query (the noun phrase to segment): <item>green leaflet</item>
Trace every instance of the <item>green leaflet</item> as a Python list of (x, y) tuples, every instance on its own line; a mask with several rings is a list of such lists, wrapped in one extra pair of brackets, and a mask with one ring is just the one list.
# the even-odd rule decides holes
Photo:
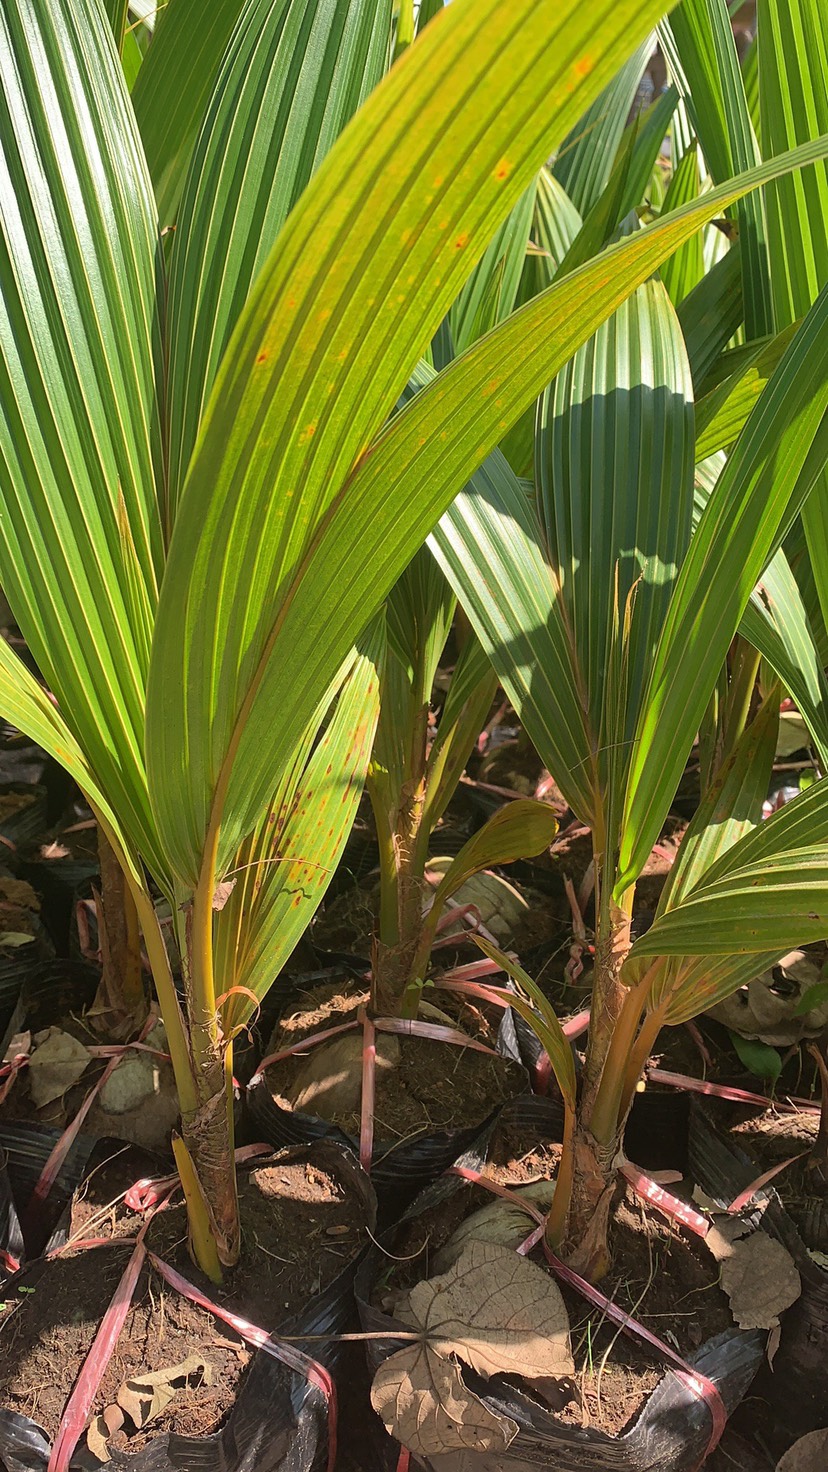
[(534, 180), (494, 236), (484, 255), (452, 304), (449, 313), (451, 338), (455, 353), (461, 352), (512, 311), (518, 293), (533, 216), (537, 185)]
[[(756, 406), (708, 502), (683, 564), (657, 650), (644, 707), (637, 727), (625, 813), (617, 893), (622, 893), (639, 874), (668, 810), (694, 736), (732, 638), (760, 574), (792, 522), (828, 456), (828, 292), (808, 314)], [(682, 670), (681, 683), (674, 679), (676, 667)]]
[(170, 259), (168, 407), (170, 527), (215, 374), (252, 284), (270, 252), (284, 221), (350, 117), (384, 74), (390, 19), (390, 0), (255, 0), (246, 6), (223, 62), (192, 158)]
[(558, 375), (542, 401), (536, 453), (539, 509), (546, 533), (552, 587), (560, 586), (550, 611), (572, 643), (570, 684), (580, 688), (592, 741), (581, 757), (586, 764), (594, 752), (597, 813), (611, 792), (616, 811), (623, 800), (624, 779), (641, 702), (675, 578), (690, 541), (694, 434), (691, 384), (681, 331), (663, 285), (654, 279), (639, 287)]
[[(497, 225), (527, 186), (546, 150), (607, 78), (632, 34), (643, 32), (659, 7), (651, 0), (625, 0), (607, 17), (601, 3), (470, 4), (458, 0), (410, 47), (352, 121), (291, 213), (249, 297), (215, 383), (176, 522), (159, 613), (148, 699), (147, 742), (155, 815), (182, 886), (198, 879), (208, 833), (221, 871), (267, 798), (268, 774), (293, 744), (355, 634), (350, 590), (323, 636), (324, 675), (291, 668), (299, 649), (288, 627), (297, 614), (309, 634), (345, 558), (355, 574), (367, 549), (354, 490), (370, 439), (379, 430), (428, 339)], [(394, 527), (390, 577), (379, 565), (357, 591), (362, 622), (369, 617), (423, 536), (424, 499), (400, 499), (385, 486), (370, 501), (371, 519), (385, 540)], [(485, 107), (463, 108), (463, 96), (485, 96)], [(275, 745), (272, 701), (277, 687), (280, 721)], [(437, 514), (450, 494), (438, 486)], [(472, 153), (474, 171), (455, 167)], [(347, 485), (348, 527), (340, 520)]]
[(192, 149), (217, 77), (220, 63), (246, 0), (236, 0), (168, 0), (159, 13), (150, 46), (135, 83), (132, 99), (156, 196), (158, 217), (163, 228), (174, 224)]
[(455, 590), (530, 739), (553, 774), (569, 804), (585, 822), (598, 815), (591, 754), (594, 743), (586, 722), (586, 698), (577, 677), (569, 632), (559, 616), (555, 578), (543, 550), (543, 541), (535, 511), (503, 456), (494, 451), (455, 500), (430, 538), (430, 545)]
[[(704, 273), (703, 244), (700, 234), (691, 239), (662, 265), (661, 276), (673, 304), (677, 306), (702, 279)], [(662, 213), (667, 213), (698, 197), (701, 185), (697, 141), (694, 139), (684, 152), (676, 165), (664, 198)], [(673, 142), (675, 147), (675, 131)]]
[(149, 639), (164, 557), (154, 482), (161, 458), (155, 384), (158, 332), (156, 305), (157, 240), (151, 191), (118, 57), (98, 5), (85, 0), (68, 7), (57, 0), (9, 0), (0, 16), (0, 149), (0, 272), (4, 284), (0, 311), (0, 454), (4, 491), (0, 539), (0, 579), (33, 655), (130, 840), (166, 888), (170, 879), (149, 811), (143, 755), (144, 697)]
[[(215, 963), (225, 992), (240, 986), (262, 999), (308, 926), (329, 885), (342, 854), (356, 814), (373, 743), (379, 708), (378, 668), (383, 657), (384, 635), (381, 619), (361, 642), (361, 649), (350, 658), (331, 712), (322, 713), (322, 730), (307, 733), (312, 750), (303, 751), (251, 839), (242, 845), (230, 874), (236, 881), (227, 903), (215, 916)], [(256, 1007), (252, 996), (236, 991), (223, 1004), (222, 1025), (226, 1036), (248, 1021)]]
[(780, 548), (765, 569), (742, 618), (739, 630), (763, 655), (794, 699), (807, 724), (824, 770), (828, 765), (828, 683), (808, 615), (796, 580), (784, 552)]
[(510, 1004), (535, 1032), (549, 1058), (555, 1077), (567, 1106), (573, 1113), (576, 1109), (577, 1087), (573, 1054), (559, 1021), (546, 996), (514, 958), (481, 937), (475, 936), (476, 943), (489, 958), (496, 961), (519, 988), (517, 995), (503, 991), (503, 995), (508, 996)]
[(476, 636), (471, 632), (457, 660), (439, 718), (437, 732), (430, 748), (427, 765), (427, 782), (423, 820), (424, 827), (432, 832), (454, 794), (467, 761), (486, 719), (497, 688), (497, 676)]
[[(714, 180), (720, 183), (757, 163), (760, 157), (751, 123), (726, 0), (683, 0), (658, 29), (671, 71), (684, 97), (693, 126)], [(749, 339), (772, 332), (773, 321), (766, 255), (765, 230), (761, 195), (751, 195), (740, 201), (735, 210), (740, 239), (746, 333)]]
[(678, 309), (694, 383), (697, 389), (701, 385), (727, 343), (741, 324), (743, 315), (740, 251), (737, 245), (730, 249), (683, 299)]
[(139, 865), (132, 851), (128, 837), (123, 832), (106, 793), (92, 771), (86, 757), (51, 700), (4, 638), (0, 638), (0, 704), (4, 717), (37, 743), (74, 778), (84, 795), (116, 840), (135, 878), (139, 880)]
[(766, 702), (742, 735), (705, 795), (685, 834), (659, 900), (657, 918), (674, 908), (704, 881), (705, 874), (743, 835), (752, 831), (762, 820), (762, 805), (768, 789), (774, 758), (779, 721), (778, 702), (771, 699)]
[[(759, 45), (759, 84), (764, 152), (769, 156), (828, 127), (828, 14), (821, 0), (794, 0), (782, 6), (778, 0), (762, 0)], [(777, 328), (784, 328), (807, 310), (828, 279), (828, 171), (822, 163), (804, 172), (795, 186), (772, 185), (767, 194), (768, 248), (773, 299)], [(803, 510), (802, 518), (823, 621), (828, 620), (828, 475), (824, 472)]]
[(676, 88), (669, 88), (646, 112), (638, 115), (624, 135), (607, 185), (585, 217), (581, 228), (565, 255), (557, 273), (562, 276), (600, 252), (628, 214), (645, 200), (656, 163), (678, 99)]
[(735, 843), (709, 867), (703, 877), (678, 904), (667, 910), (633, 946), (629, 960), (656, 955), (722, 956), (772, 952), (781, 954), (792, 947), (822, 938), (828, 925), (828, 779), (822, 779)]
[[(545, 289), (552, 283), (567, 252), (582, 226), (581, 217), (553, 174), (545, 166), (538, 176), (530, 244), (525, 258), (517, 300), (518, 305), (525, 303)], [(501, 449), (517, 474), (530, 474), (533, 460), (535, 411), (532, 405), (502, 439)]]
[(582, 217), (588, 212), (606, 187), (617, 151), (652, 45), (648, 38), (633, 53), (590, 106), (561, 144), (552, 167), (552, 173)]
[(512, 862), (520, 858), (536, 856), (550, 845), (558, 829), (557, 819), (551, 808), (531, 798), (521, 798), (507, 803), (494, 814), (463, 846), (447, 870), (435, 892), (430, 918), (436, 922), (444, 904), (470, 877), (484, 869)]
[(762, 343), (748, 345), (748, 352), (740, 355), (737, 370), (696, 402), (696, 461), (702, 461), (720, 449), (729, 449), (738, 437), (751, 411), (796, 331), (795, 324)]

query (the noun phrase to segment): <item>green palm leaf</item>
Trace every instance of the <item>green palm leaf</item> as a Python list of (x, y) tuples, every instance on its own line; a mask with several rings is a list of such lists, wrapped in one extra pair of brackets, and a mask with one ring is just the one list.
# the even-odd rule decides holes
[(211, 0), (206, 6), (202, 0), (168, 0), (159, 10), (151, 45), (138, 74), (132, 98), (156, 195), (158, 214), (162, 227), (174, 225), (192, 150), (228, 43), (246, 0)]
[(604, 190), (609, 179), (616, 153), (647, 61), (652, 49), (652, 41), (648, 38), (633, 53), (590, 106), (560, 145), (551, 171), (581, 216), (590, 210)]
[[(691, 121), (714, 180), (719, 183), (755, 165), (760, 157), (752, 127), (726, 0), (684, 0), (658, 28), (668, 63), (684, 97)], [(741, 248), (747, 338), (765, 335), (772, 331), (773, 319), (766, 258), (765, 229), (761, 195), (749, 195), (735, 209)]]
[[(622, 892), (639, 874), (669, 807), (694, 736), (730, 643), (757, 580), (803, 503), (828, 456), (828, 293), (823, 295), (806, 318), (756, 406), (710, 498), (683, 565), (655, 657), (648, 694), (636, 733), (621, 852), (618, 888)], [(675, 668), (682, 668), (682, 681), (675, 681)]]
[[(759, 52), (759, 80), (763, 146), (769, 156), (828, 127), (828, 14), (821, 0), (793, 0), (782, 6), (778, 0), (762, 0)], [(767, 192), (768, 250), (776, 328), (784, 328), (806, 311), (828, 280), (828, 171), (822, 163), (805, 171), (795, 184), (774, 184)], [(828, 476), (824, 473), (803, 510), (803, 522), (823, 620), (828, 618)]]
[(735, 955), (775, 950), (781, 954), (792, 946), (822, 939), (828, 928), (828, 779), (821, 780), (743, 837), (710, 865), (703, 877), (676, 905), (666, 911), (630, 951), (630, 958), (658, 955)]
[(384, 73), (390, 22), (390, 0), (259, 0), (246, 6), (225, 58), (193, 155), (170, 260), (168, 411), (170, 526), (207, 401), (227, 343), (258, 272), (266, 260), (288, 214), (350, 117)]
[(151, 190), (113, 39), (97, 4), (9, 1), (0, 17), (0, 48), (5, 64), (0, 110), (0, 268), (3, 282), (0, 328), (0, 455), (4, 487), (4, 513), (0, 526), (0, 578), (22, 631), (72, 730), (131, 839), (163, 884), (168, 873), (149, 813), (143, 762), (144, 695), (152, 625), (164, 553), (154, 484), (161, 457), (155, 383), (158, 247)]
[(383, 658), (384, 636), (381, 620), (376, 627), (361, 642), (361, 650), (350, 658), (339, 689), (333, 696), (333, 710), (322, 712), (321, 732), (313, 726), (304, 747), (253, 836), (240, 848), (231, 874), (235, 882), (226, 904), (215, 917), (215, 966), (226, 996), (221, 1023), (226, 1036), (247, 1022), (255, 1009), (255, 998), (263, 998), (308, 926), (331, 881), (351, 829), (361, 795), (379, 713), (378, 667)]
[[(215, 385), (177, 519), (159, 614), (148, 703), (147, 741), (156, 816), (178, 876), (187, 887), (197, 882), (208, 833), (221, 870), (267, 799), (269, 773), (291, 747), (353, 638), (354, 614), (343, 605), (325, 636), (324, 676), (312, 680), (307, 666), (301, 696), (288, 666), (297, 652), (288, 624), (298, 613), (308, 633), (346, 551), (365, 551), (354, 475), (347, 488), (348, 528), (342, 522), (346, 481), (389, 412), (420, 352), (497, 225), (527, 186), (545, 152), (612, 71), (632, 32), (642, 32), (659, 7), (650, 0), (625, 0), (607, 19), (599, 2), (472, 6), (458, 0), (405, 54), (352, 122), (291, 213), (246, 305)], [(385, 525), (400, 533), (389, 579), (380, 565), (371, 581), (380, 599), (414, 549), (393, 500), (384, 505)], [(272, 702), (276, 688), (296, 691), (274, 748)], [(388, 487), (370, 501), (373, 521)], [(486, 102), (464, 110), (463, 96)], [(277, 636), (283, 660), (270, 659)], [(472, 155), (474, 169), (457, 167)]]

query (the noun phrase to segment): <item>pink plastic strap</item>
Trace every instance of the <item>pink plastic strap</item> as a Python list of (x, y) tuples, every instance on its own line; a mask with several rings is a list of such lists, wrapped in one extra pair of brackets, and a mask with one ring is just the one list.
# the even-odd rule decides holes
[(314, 1034), (291, 1046), (268, 1056), (260, 1064), (251, 1084), (257, 1081), (268, 1067), (289, 1057), (302, 1054), (333, 1037), (349, 1031), (354, 1031), (359, 1025), (357, 1021), (351, 1021)]
[(14, 1056), (11, 1060), (0, 1069), (0, 1078), (4, 1078), (5, 1082), (0, 1090), (0, 1104), (5, 1102), (19, 1072), (28, 1065), (30, 1060), (28, 1055), (19, 1054)]
[(337, 1409), (335, 1385), (328, 1371), (318, 1362), (297, 1349), (292, 1344), (271, 1338), (264, 1330), (226, 1309), (214, 1301), (153, 1253), (148, 1253), (152, 1264), (169, 1285), (187, 1299), (209, 1312), (235, 1330), (245, 1341), (286, 1365), (323, 1393), (328, 1406), (328, 1429), (329, 1439), (327, 1472), (333, 1472), (337, 1447)]
[(762, 1174), (734, 1198), (727, 1208), (728, 1214), (738, 1214), (749, 1204), (760, 1189), (789, 1166), (811, 1153), (808, 1149), (784, 1160)]
[(396, 1467), (396, 1472), (409, 1472), (410, 1464), (410, 1453), (406, 1448), (402, 1448), (399, 1455)]
[(734, 1087), (722, 1085), (685, 1075), (657, 1069), (647, 1069), (647, 1078), (650, 1082), (741, 1103), (759, 1106), (766, 1109), (772, 1106), (778, 1111), (795, 1113), (804, 1111), (820, 1113), (820, 1103), (790, 1095), (786, 1100), (771, 1100), (764, 1096)]
[[(473, 919), (472, 929), (476, 929), (478, 925), (483, 922), (478, 906), (474, 904), (465, 904), (446, 911), (440, 918), (436, 928), (438, 934), (444, 932), (448, 926), (457, 921), (464, 919), (470, 915)], [(448, 939), (455, 941), (462, 937), (454, 935)]]
[(515, 1192), (472, 1168), (456, 1165), (448, 1169), (447, 1174), (453, 1174), (465, 1180), (482, 1186), (487, 1190), (519, 1207), (539, 1225), (541, 1229), (545, 1226), (545, 1215), (530, 1202)]
[(414, 1036), (444, 1042), (493, 1056), (499, 1056), (495, 1050), (469, 1037), (460, 1031), (444, 1025), (400, 1018), (377, 1018), (373, 1020), (377, 1031), (406, 1036)]
[(620, 1168), (621, 1172), (639, 1196), (646, 1200), (666, 1216), (677, 1221), (702, 1238), (706, 1237), (710, 1227), (710, 1221), (685, 1202), (666, 1191), (654, 1180), (629, 1161), (624, 1161)]
[(10, 1273), (15, 1273), (19, 1270), (21, 1265), (16, 1258), (4, 1249), (0, 1249), (0, 1264)]
[[(162, 1195), (178, 1184), (179, 1178), (175, 1173), (168, 1176), (156, 1178), (141, 1178), (128, 1189), (124, 1196), (125, 1205), (138, 1214), (143, 1212), (155, 1205)], [(237, 1165), (261, 1156), (274, 1155), (274, 1146), (263, 1143), (259, 1143), (238, 1147), (235, 1151), (234, 1157)]]
[(86, 1425), (93, 1402), (129, 1310), (135, 1289), (146, 1255), (146, 1250), (142, 1241), (138, 1241), (111, 1301), (99, 1326), (62, 1415), (49, 1460), (47, 1472), (67, 1472), (73, 1454)]
[(567, 1040), (572, 1041), (583, 1035), (589, 1027), (591, 1013), (589, 1009), (585, 1009), (562, 1022), (562, 1030)]
[(363, 1033), (362, 1071), (360, 1117), (360, 1165), (370, 1175), (373, 1148), (376, 1069), (376, 1031), (373, 1021), (364, 1013), (362, 1017)]
[(463, 990), (464, 986), (456, 985), (484, 976), (503, 973), (504, 968), (489, 957), (453, 968), (433, 980), (433, 986), (448, 990)]

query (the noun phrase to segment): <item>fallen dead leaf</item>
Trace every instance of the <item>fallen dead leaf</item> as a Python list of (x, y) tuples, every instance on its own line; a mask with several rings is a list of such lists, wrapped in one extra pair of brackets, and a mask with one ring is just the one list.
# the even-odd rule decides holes
[(498, 1373), (516, 1374), (531, 1383), (573, 1374), (574, 1367), (569, 1344), (569, 1323), (564, 1301), (555, 1281), (540, 1267), (498, 1243), (470, 1241), (446, 1274), (418, 1283), (396, 1309), (401, 1320), (427, 1332), (431, 1344), (443, 1354), (456, 1354), (485, 1378)]
[(100, 1414), (94, 1418), (87, 1430), (87, 1445), (90, 1452), (101, 1462), (108, 1462), (110, 1458), (108, 1442), (112, 1435), (124, 1425), (124, 1415), (121, 1409), (116, 1405), (110, 1405)]
[(499, 1243), (471, 1240), (445, 1274), (417, 1284), (395, 1309), (400, 1320), (423, 1332), (423, 1339), (394, 1354), (379, 1367), (371, 1391), (372, 1403), (394, 1437), (414, 1454), (427, 1457), (454, 1450), (502, 1451), (518, 1432), (515, 1422), (490, 1410), (466, 1385), (452, 1357), (457, 1356), (485, 1377), (500, 1373), (515, 1374), (535, 1385), (571, 1375), (575, 1369), (570, 1351), (568, 1316), (558, 1287), (544, 1270)]
[(51, 1028), (48, 1034), (31, 1055), (29, 1062), (29, 1087), (32, 1100), (36, 1108), (40, 1108), (60, 1097), (79, 1080), (90, 1061), (91, 1055), (85, 1046), (72, 1035), (57, 1028)]
[(178, 1364), (166, 1369), (134, 1376), (124, 1382), (117, 1394), (118, 1404), (130, 1417), (137, 1428), (142, 1428), (158, 1416), (175, 1396), (177, 1387), (176, 1382), (183, 1382), (195, 1375), (200, 1375), (200, 1383), (209, 1385), (212, 1380), (212, 1368), (202, 1356), (194, 1353)]
[(782, 1244), (760, 1230), (732, 1243), (730, 1255), (722, 1262), (721, 1285), (728, 1295), (735, 1321), (743, 1328), (774, 1328), (779, 1322), (779, 1314), (791, 1305), (801, 1294), (801, 1281), (793, 1260)]
[(780, 1459), (775, 1472), (823, 1472), (828, 1462), (828, 1427), (810, 1432), (797, 1440)]
[(490, 1410), (464, 1383), (458, 1366), (435, 1352), (426, 1342), (410, 1345), (386, 1359), (376, 1372), (371, 1391), (372, 1405), (392, 1435), (414, 1455), (427, 1457), (449, 1451), (472, 1450), (480, 1452), (505, 1450), (517, 1433), (518, 1427), (514, 1421)]
[(717, 1261), (723, 1262), (732, 1255), (735, 1242), (743, 1238), (751, 1232), (751, 1227), (740, 1218), (722, 1213), (717, 1213), (712, 1220), (710, 1228), (703, 1240)]

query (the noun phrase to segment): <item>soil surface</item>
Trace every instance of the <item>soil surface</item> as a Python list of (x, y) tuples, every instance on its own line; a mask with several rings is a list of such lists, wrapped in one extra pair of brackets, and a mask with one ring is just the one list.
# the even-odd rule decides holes
[[(719, 1267), (707, 1249), (688, 1234), (677, 1231), (665, 1217), (650, 1211), (628, 1187), (616, 1207), (609, 1234), (613, 1265), (599, 1286), (606, 1296), (685, 1357), (694, 1353), (708, 1338), (734, 1325), (726, 1298), (718, 1285)], [(617, 1436), (630, 1424), (666, 1370), (645, 1345), (624, 1335), (607, 1317), (568, 1287), (560, 1285), (570, 1318), (571, 1347), (575, 1363), (574, 1398), (559, 1408), (550, 1408), (564, 1423), (596, 1428)], [(470, 1185), (402, 1227), (392, 1245), (395, 1258), (377, 1282), (373, 1301), (393, 1313), (393, 1298), (433, 1273), (435, 1255), (469, 1213), (494, 1200), (484, 1189)], [(543, 1266), (543, 1256), (537, 1248), (531, 1256)]]
[[(457, 1046), (419, 1038), (399, 1038), (399, 1060), (394, 1067), (376, 1069), (375, 1140), (395, 1142), (418, 1134), (475, 1124), (507, 1100), (527, 1091), (528, 1085), (524, 1071), (507, 1060)], [(319, 1031), (356, 1019), (358, 1008), (368, 1000), (367, 992), (348, 995), (335, 988), (325, 988), (312, 994), (307, 1005), (283, 1019), (268, 1047), (268, 1053), (280, 1051)], [(287, 1059), (266, 1069), (266, 1078), (276, 1103), (289, 1110), (292, 1087), (313, 1054), (301, 1054)], [(478, 1012), (435, 992), (441, 1010), (447, 1008), (443, 1023), (465, 1028), (479, 1037), (482, 1023), (487, 1046), (494, 1046), (495, 1030)], [(327, 1111), (325, 1117), (352, 1134), (359, 1134), (360, 1120), (359, 1107)]]
[[(148, 1247), (216, 1301), (267, 1330), (281, 1329), (345, 1268), (365, 1242), (365, 1210), (356, 1192), (333, 1174), (289, 1153), (239, 1178), (244, 1243), (241, 1260), (220, 1289), (206, 1281), (187, 1254), (185, 1209), (174, 1205), (157, 1215), (147, 1235)], [(51, 1262), (31, 1269), (24, 1280), (28, 1290), (9, 1300), (0, 1318), (0, 1393), (4, 1406), (31, 1417), (53, 1438), (67, 1397), (129, 1258), (140, 1219), (122, 1207), (111, 1206), (115, 1165), (93, 1177), (83, 1201), (74, 1210), (71, 1236), (76, 1240), (94, 1235), (108, 1239), (107, 1246), (65, 1252)], [(192, 1374), (167, 1408), (142, 1431), (116, 1431), (111, 1446), (133, 1452), (163, 1431), (200, 1436), (218, 1431), (234, 1401), (252, 1352), (230, 1327), (174, 1292), (151, 1265), (142, 1271), (130, 1310), (92, 1410), (97, 1415), (116, 1402), (119, 1389), (129, 1377), (176, 1366), (195, 1353), (205, 1361), (209, 1370)]]
[(543, 1129), (534, 1123), (515, 1122), (507, 1119), (498, 1121), (489, 1143), (483, 1174), (500, 1184), (508, 1186), (522, 1185), (552, 1178), (556, 1173), (561, 1154), (561, 1144), (550, 1142)]

